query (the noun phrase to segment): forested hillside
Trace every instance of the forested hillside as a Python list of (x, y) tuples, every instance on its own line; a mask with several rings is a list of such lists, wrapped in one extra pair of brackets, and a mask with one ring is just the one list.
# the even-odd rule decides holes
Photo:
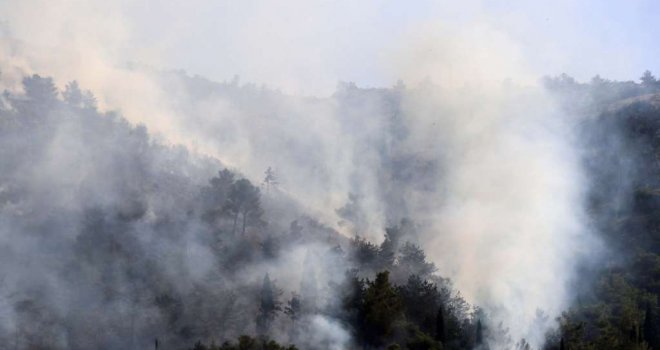
[[(234, 104), (233, 109), (257, 115), (272, 107), (271, 119), (292, 111), (305, 112), (331, 108), (348, 120), (368, 114), (387, 120), (388, 130), (376, 129), (366, 133), (362, 147), (370, 152), (377, 145), (371, 165), (379, 165), (377, 186), (387, 227), (376, 227), (365, 217), (362, 197), (354, 193), (341, 194), (349, 200), (321, 219), (295, 196), (297, 180), (282, 184), (273, 163), (262, 163), (263, 177), (246, 179), (239, 169), (229, 169), (218, 160), (155, 139), (144, 126), (130, 124), (117, 112), (99, 110), (94, 95), (72, 82), (60, 89), (48, 78), (35, 75), (23, 78), (23, 92), (4, 92), (0, 101), (0, 309), (5, 318), (0, 322), (0, 341), (6, 349), (383, 349), (448, 349), (529, 348), (526, 339), (513, 339), (511, 325), (499, 323), (484, 310), (468, 303), (425, 254), (422, 236), (432, 229), (416, 216), (416, 207), (408, 205), (410, 196), (438, 190), (432, 179), (443, 170), (439, 160), (409, 148), (402, 96), (423, 96), (433, 85), (408, 88), (400, 84), (390, 89), (362, 89), (350, 84), (341, 85), (330, 99), (301, 99), (235, 82), (216, 83), (175, 73), (164, 73), (160, 78), (182, 80), (190, 85), (178, 108), (194, 117), (201, 115), (195, 101), (220, 96)], [(574, 302), (556, 322), (538, 310), (539, 330), (547, 330), (545, 349), (660, 349), (660, 172), (660, 84), (647, 72), (640, 83), (607, 81), (596, 77), (586, 85), (566, 76), (546, 79), (545, 84), (567, 114), (580, 119), (581, 159), (586, 170), (589, 221), (603, 249), (593, 261), (580, 262), (580, 279), (570, 291)], [(292, 161), (307, 164), (320, 158), (306, 159), (298, 146), (292, 146)], [(340, 219), (338, 225), (323, 220), (334, 215)], [(367, 186), (363, 179), (356, 178), (353, 187)]]
[[(60, 91), (51, 79), (34, 75), (23, 80), (24, 93), (5, 93), (2, 98), (0, 137), (1, 167), (2, 263), (1, 306), (8, 318), (2, 321), (1, 340), (8, 348), (29, 349), (152, 348), (184, 349), (198, 341), (220, 343), (243, 334), (270, 338), (304, 348), (382, 347), (394, 343), (414, 348), (471, 347), (485, 338), (477, 311), (464, 301), (448, 280), (439, 276), (415, 240), (415, 223), (407, 218), (387, 229), (383, 243), (347, 237), (309, 216), (277, 189), (276, 174), (266, 170), (263, 183), (254, 183), (216, 161), (153, 140), (143, 126), (130, 125), (118, 113), (98, 111), (93, 95), (73, 82)], [(241, 337), (241, 343), (257, 341)]]
[(660, 266), (659, 198), (660, 107), (658, 103), (660, 84), (650, 72), (646, 71), (641, 78), (641, 83), (608, 81), (596, 76), (587, 84), (579, 83), (567, 76), (546, 80), (548, 87), (557, 94), (566, 108), (576, 114), (586, 116), (581, 133), (585, 146), (585, 163), (590, 178), (589, 201), (590, 214), (607, 250), (602, 260), (593, 268), (582, 272), (583, 277), (591, 283), (582, 288), (575, 287), (576, 304), (559, 318), (560, 328), (549, 337), (555, 345), (562, 336), (565, 349), (660, 349), (658, 290)]

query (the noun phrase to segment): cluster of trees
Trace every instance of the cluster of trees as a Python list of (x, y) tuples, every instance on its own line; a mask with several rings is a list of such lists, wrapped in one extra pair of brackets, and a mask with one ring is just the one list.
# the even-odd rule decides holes
[[(290, 299), (283, 300), (281, 291), (267, 274), (263, 279), (256, 322), (258, 335), (265, 336), (271, 335), (272, 325), (276, 318), (285, 317), (289, 319), (289, 340), (302, 345), (310, 330), (306, 326), (312, 317), (320, 315), (337, 321), (349, 329), (356, 346), (367, 348), (458, 349), (470, 348), (483, 343), (489, 332), (482, 327), (481, 318), (486, 316), (470, 305), (458, 294), (452, 290), (450, 281), (437, 276), (434, 264), (427, 261), (425, 254), (420, 248), (406, 239), (414, 238), (414, 224), (405, 218), (400, 224), (386, 229), (386, 238), (379, 246), (360, 238), (353, 238), (346, 246), (345, 250), (338, 246), (328, 252), (334, 262), (348, 261), (349, 268), (342, 279), (335, 281), (336, 285), (330, 286), (339, 293), (332, 301), (320, 300), (318, 287), (313, 271), (306, 271), (299, 292), (292, 292)], [(315, 347), (321, 344), (306, 344)]]
[(583, 115), (587, 114), (594, 115), (605, 112), (608, 108), (612, 108), (614, 103), (631, 98), (653, 94), (660, 92), (660, 83), (651, 72), (647, 70), (641, 75), (639, 83), (632, 81), (615, 81), (602, 78), (598, 75), (594, 77), (587, 83), (579, 82), (572, 77), (565, 74), (554, 77), (544, 77), (544, 83), (546, 87), (560, 98), (566, 111)]
[[(386, 230), (386, 239), (379, 245), (360, 238), (349, 239), (300, 212), (298, 207), (284, 205), (276, 188), (279, 181), (269, 166), (261, 188), (236, 172), (225, 169), (216, 161), (190, 154), (184, 149), (154, 142), (144, 126), (130, 124), (117, 113), (99, 111), (94, 96), (71, 81), (61, 92), (51, 79), (36, 75), (24, 78), (22, 92), (5, 92), (0, 99), (0, 219), (4, 236), (0, 240), (2, 282), (0, 286), (0, 307), (11, 312), (0, 324), (0, 341), (18, 349), (152, 348), (154, 337), (162, 348), (188, 348), (197, 341), (196, 349), (295, 349), (275, 342), (310, 348), (361, 346), (421, 349), (464, 348), (483, 341), (485, 334), (475, 310), (440, 276), (416, 242), (414, 224), (408, 220)], [(299, 268), (284, 259), (306, 250), (307, 254)], [(299, 285), (285, 284), (286, 293), (274, 277), (301, 280)], [(319, 324), (334, 327), (332, 332), (318, 337)], [(277, 207), (276, 215), (267, 209)]]
[(263, 209), (261, 208), (260, 189), (252, 184), (248, 179), (236, 179), (236, 175), (227, 169), (224, 169), (215, 177), (210, 180), (210, 184), (202, 191), (205, 197), (204, 210), (204, 218), (213, 225), (221, 227), (224, 221), (228, 218), (231, 224), (230, 231), (232, 235), (240, 234), (245, 235), (247, 229), (251, 227), (259, 227), (265, 225), (263, 218)]
[(239, 337), (236, 343), (230, 342), (225, 342), (221, 345), (216, 345), (213, 343), (207, 346), (201, 342), (197, 342), (190, 350), (298, 350), (294, 345), (283, 346), (272, 340), (258, 339), (244, 335)]
[[(163, 145), (153, 140), (143, 126), (133, 126), (116, 113), (99, 111), (94, 96), (71, 81), (61, 92), (50, 79), (36, 75), (25, 78), (23, 92), (4, 92), (0, 98), (0, 223), (0, 310), (9, 310), (0, 324), (0, 342), (19, 349), (151, 348), (155, 337), (162, 348), (225, 349), (279, 349), (349, 347), (373, 349), (462, 349), (487, 348), (489, 341), (507, 339), (507, 329), (493, 327), (485, 312), (467, 303), (445, 278), (441, 277), (416, 241), (418, 229), (410, 219), (385, 229), (384, 241), (376, 243), (359, 237), (348, 239), (281, 199), (274, 170), (268, 166), (261, 188), (236, 172), (224, 168), (216, 161), (190, 154), (183, 148)], [(609, 251), (599, 258), (600, 265), (584, 264), (584, 275), (594, 276), (586, 288), (575, 286), (575, 305), (558, 319), (558, 328), (547, 335), (546, 349), (660, 349), (660, 171), (660, 85), (650, 72), (644, 74), (640, 83), (607, 81), (596, 77), (586, 85), (566, 76), (546, 79), (547, 86), (571, 112), (593, 114), (584, 121), (585, 162), (590, 178), (590, 214)], [(433, 171), (435, 164), (403, 154), (380, 167), (392, 170), (385, 179), (416, 184), (421, 192), (431, 187), (415, 175), (417, 167)], [(368, 230), (360, 195), (355, 194), (335, 213), (359, 233)], [(377, 99), (382, 94), (395, 105), (399, 88), (363, 91), (346, 85), (333, 98), (341, 100)], [(394, 212), (404, 194), (391, 189), (383, 197), (394, 203), (388, 210)], [(393, 106), (389, 115), (394, 126), (400, 111)], [(529, 345), (521, 340), (510, 346), (526, 349)]]
[(639, 83), (606, 81), (597, 77), (588, 84), (580, 84), (565, 75), (552, 80), (551, 89), (560, 96), (565, 106), (585, 106), (585, 96), (589, 96), (590, 107), (582, 110), (592, 114), (584, 121), (583, 139), (587, 150), (584, 161), (592, 185), (589, 191), (591, 216), (603, 245), (610, 249), (597, 258), (598, 264), (585, 266), (582, 272), (589, 288), (575, 288), (575, 304), (558, 319), (559, 327), (548, 335), (547, 349), (660, 349), (659, 287), (660, 279), (660, 208), (660, 164), (657, 159), (660, 154), (660, 105), (657, 93), (660, 92), (660, 84), (650, 72), (645, 71)]

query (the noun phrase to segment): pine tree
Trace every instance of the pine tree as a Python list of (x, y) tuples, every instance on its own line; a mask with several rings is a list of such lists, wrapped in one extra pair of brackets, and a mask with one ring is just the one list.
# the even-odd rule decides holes
[(436, 285), (428, 281), (422, 279), (416, 275), (411, 275), (405, 285), (399, 287), (399, 291), (404, 307), (407, 320), (413, 323), (419, 327), (421, 331), (433, 335), (436, 331), (436, 326), (439, 296), (438, 290)]
[(479, 346), (483, 344), (483, 330), (481, 322), (479, 318), (477, 321), (476, 330), (476, 340), (475, 342), (477, 346)]
[(266, 274), (263, 280), (260, 296), (260, 306), (256, 321), (257, 327), (257, 332), (261, 335), (267, 334), (270, 329), (271, 324), (277, 313), (280, 309), (280, 304), (278, 300), (279, 293), (276, 287), (270, 278), (268, 274)]
[(402, 311), (402, 303), (396, 289), (389, 281), (389, 271), (377, 273), (376, 280), (368, 282), (368, 287), (365, 293), (364, 310), (365, 308), (365, 330), (366, 340), (373, 345), (378, 345), (391, 334), (394, 323), (401, 315)]

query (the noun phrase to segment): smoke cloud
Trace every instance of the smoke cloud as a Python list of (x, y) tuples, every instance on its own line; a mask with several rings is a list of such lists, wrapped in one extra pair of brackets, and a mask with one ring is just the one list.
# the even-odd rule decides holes
[[(139, 32), (130, 2), (42, 1), (7, 1), (0, 6), (4, 22), (0, 40), (0, 69), (6, 90), (19, 91), (22, 77), (36, 73), (53, 76), (60, 87), (72, 79), (96, 94), (101, 109), (119, 110), (131, 123), (144, 125), (166, 145), (183, 145), (192, 151), (192, 163), (201, 167), (191, 175), (180, 168), (177, 176), (194, 178), (193, 184), (201, 187), (219, 161), (258, 183), (267, 167), (273, 166), (280, 182), (271, 205), (276, 211), (280, 199), (347, 236), (360, 235), (380, 244), (384, 228), (410, 216), (420, 225), (418, 239), (443, 276), (450, 277), (465, 296), (492, 317), (494, 329), (499, 321), (509, 328), (512, 340), (524, 338), (539, 347), (552, 322), (539, 326), (539, 309), (552, 319), (571, 304), (569, 289), (576, 280), (576, 269), (597, 245), (585, 211), (586, 182), (575, 132), (579, 120), (561, 110), (537, 82), (541, 74), (528, 59), (525, 47), (486, 17), (474, 22), (428, 21), (410, 22), (382, 49), (377, 82), (403, 80), (391, 89), (361, 89), (349, 82), (328, 88), (328, 79), (361, 81), (342, 69), (353, 62), (329, 63), (349, 48), (350, 26), (336, 34), (337, 42), (316, 43), (316, 34), (331, 37), (333, 15), (349, 14), (348, 24), (362, 20), (364, 6), (343, 4), (333, 9), (301, 1), (288, 2), (281, 17), (272, 15), (280, 9), (257, 1), (241, 9), (224, 4), (219, 10), (238, 16), (231, 22), (228, 56), (249, 61), (243, 80), (272, 83), (283, 92), (229, 78), (222, 84), (178, 71), (162, 69), (173, 64), (162, 57), (171, 53), (166, 36), (151, 46), (138, 45), (151, 34)], [(50, 197), (80, 215), (87, 209), (76, 207), (88, 196), (100, 196), (94, 202), (119, 202), (113, 183), (94, 184), (95, 192), (73, 197), (66, 191), (91, 172), (112, 174), (113, 164), (96, 166), (97, 153), (70, 142), (71, 136), (82, 137), (74, 122), (62, 126), (44, 158), (38, 162), (47, 179), (36, 173), (27, 186), (61, 188)], [(203, 280), (213, 268), (212, 253), (192, 233), (195, 227), (184, 227), (187, 256), (167, 256), (168, 247), (182, 242), (159, 243), (153, 231), (146, 239), (164, 259), (172, 259), (170, 275), (184, 274), (194, 281)], [(304, 262), (317, 247), (308, 244), (291, 250), (275, 264), (255, 268), (247, 280), (260, 280), (267, 271), (284, 286), (298, 285)], [(310, 323), (322, 343), (335, 350), (350, 345), (350, 334), (334, 321), (317, 315)], [(4, 227), (3, 242), (19, 256), (35, 254), (29, 240), (15, 238), (16, 227)], [(340, 279), (342, 268), (318, 271), (319, 286)], [(285, 52), (269, 62), (249, 56), (260, 50)], [(151, 206), (174, 205), (174, 199), (147, 198)], [(318, 96), (306, 93), (305, 83), (319, 80), (309, 88)], [(330, 269), (329, 263), (320, 260), (312, 265)], [(175, 22), (182, 32), (192, 23)], [(283, 211), (285, 219), (296, 219), (291, 212)], [(157, 158), (155, 169), (169, 160)], [(370, 32), (358, 32), (359, 38), (369, 38)], [(505, 340), (491, 339), (494, 348)], [(65, 295), (61, 308), (70, 307)], [(218, 62), (231, 67), (230, 58)], [(87, 168), (74, 169), (79, 164), (92, 164)], [(310, 61), (298, 66), (300, 56)], [(8, 286), (22, 282), (7, 280)]]

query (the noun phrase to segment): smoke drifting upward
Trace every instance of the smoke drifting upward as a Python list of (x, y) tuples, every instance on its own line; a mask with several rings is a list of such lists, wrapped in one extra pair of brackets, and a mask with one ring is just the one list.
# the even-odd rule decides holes
[(439, 178), (442, 190), (435, 194), (438, 206), (433, 206), (428, 217), (434, 230), (426, 236), (426, 247), (444, 275), (452, 276), (462, 292), (509, 328), (513, 339), (525, 338), (535, 347), (542, 345), (545, 332), (552, 326), (552, 320), (571, 304), (570, 289), (574, 286), (576, 269), (585, 257), (599, 250), (585, 211), (587, 182), (583, 172), (576, 134), (580, 119), (562, 112), (534, 78), (536, 74), (529, 70), (517, 44), (497, 29), (482, 23), (473, 25), (469, 31), (427, 27), (412, 40), (413, 54), (403, 60), (403, 66), (413, 77), (428, 76), (439, 85), (432, 95), (410, 101), (405, 106), (420, 136), (415, 147), (432, 146), (443, 165), (444, 172)]
[[(129, 55), (124, 51), (136, 45), (132, 25), (123, 19), (131, 6), (70, 1), (15, 1), (0, 5), (6, 23), (0, 41), (0, 67), (6, 89), (19, 90), (22, 76), (37, 73), (54, 76), (59, 86), (75, 79), (98, 96), (102, 108), (119, 109), (131, 123), (142, 124), (171, 144), (180, 144), (214, 157), (259, 183), (267, 166), (275, 167), (280, 181), (279, 190), (314, 216), (347, 235), (361, 235), (379, 244), (383, 239), (383, 228), (409, 216), (419, 223), (419, 241), (442, 275), (452, 278), (464, 295), (491, 316), (493, 329), (501, 321), (514, 341), (523, 338), (540, 347), (545, 332), (555, 325), (539, 316), (537, 309), (546, 313), (551, 320), (571, 304), (569, 290), (580, 262), (596, 245), (584, 210), (586, 185), (575, 135), (577, 119), (563, 113), (536, 82), (543, 73), (532, 70), (519, 43), (487, 22), (434, 25), (415, 23), (389, 47), (383, 75), (393, 81), (400, 77), (408, 86), (399, 85), (391, 89), (360, 89), (350, 83), (341, 83), (330, 97), (300, 97), (234, 81), (220, 84), (181, 73), (127, 65), (128, 60), (144, 61), (151, 66), (170, 65), (153, 59), (164, 52), (162, 47), (142, 47)], [(313, 322), (339, 344), (349, 344), (348, 335), (339, 325), (319, 316)], [(260, 267), (251, 278), (260, 278), (260, 272), (269, 271), (288, 282), (286, 258), (272, 268)], [(297, 248), (290, 259), (299, 265), (306, 250)], [(265, 65), (258, 74), (281, 77)], [(307, 56), (306, 46), (285, 48)], [(191, 267), (210, 253), (200, 248), (202, 258), (192, 258)], [(298, 28), (294, 26), (276, 32), (286, 36)], [(297, 79), (288, 90), (301, 90)], [(325, 45), (308, 56), (327, 52)], [(493, 348), (505, 340), (491, 339)], [(312, 68), (322, 69), (324, 62), (317, 62)], [(243, 37), (255, 38), (253, 31)]]

